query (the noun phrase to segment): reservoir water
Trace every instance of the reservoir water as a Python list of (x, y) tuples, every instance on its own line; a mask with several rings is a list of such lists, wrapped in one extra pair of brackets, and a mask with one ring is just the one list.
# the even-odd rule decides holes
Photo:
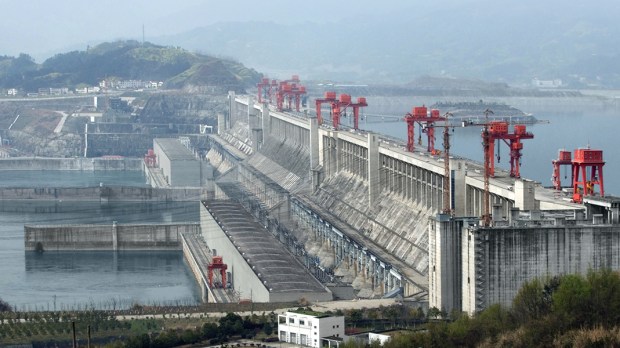
[[(552, 166), (551, 161), (558, 157), (558, 149), (566, 149), (572, 152), (575, 148), (585, 148), (589, 146), (593, 149), (603, 150), (604, 162), (604, 182), (606, 195), (620, 196), (620, 152), (618, 148), (620, 141), (618, 134), (620, 127), (620, 108), (617, 99), (605, 100), (592, 97), (577, 98), (489, 98), (484, 101), (494, 101), (511, 105), (533, 115), (540, 120), (548, 120), (549, 124), (535, 124), (526, 128), (534, 134), (534, 139), (523, 140), (524, 147), (521, 160), (521, 177), (538, 181), (544, 186), (551, 186)], [(372, 98), (368, 97), (368, 113), (403, 117), (414, 106), (431, 105), (440, 100), (435, 97), (390, 97)], [(482, 148), (481, 125), (463, 128), (456, 128), (451, 137), (451, 153), (483, 163)], [(360, 122), (361, 128), (389, 135), (407, 141), (407, 127), (404, 121), (392, 119), (385, 121), (370, 117), (366, 123)], [(500, 160), (495, 166), (509, 170), (509, 146), (501, 145), (499, 154)], [(563, 186), (570, 186), (571, 175), (570, 168), (565, 167), (561, 170)], [(436, 131), (435, 148), (442, 150), (442, 128)], [(426, 139), (423, 134), (423, 146), (417, 146), (419, 128), (415, 126), (416, 148), (425, 149)], [(476, 102), (473, 98), (453, 98), (444, 100)], [(350, 122), (350, 117), (343, 122)]]
[[(44, 310), (93, 307), (100, 308), (125, 308), (137, 303), (146, 305), (155, 304), (196, 304), (199, 298), (195, 281), (186, 265), (181, 252), (94, 252), (38, 253), (24, 251), (23, 228), (24, 224), (110, 224), (114, 221), (122, 223), (185, 222), (199, 222), (199, 203), (151, 203), (147, 204), (123, 203), (103, 206), (98, 203), (5, 201), (0, 201), (0, 297), (19, 310)], [(87, 186), (97, 186), (101, 183), (143, 186), (145, 181), (141, 172), (117, 172), (37, 171), (28, 172), (0, 171), (0, 185), (4, 187)]]

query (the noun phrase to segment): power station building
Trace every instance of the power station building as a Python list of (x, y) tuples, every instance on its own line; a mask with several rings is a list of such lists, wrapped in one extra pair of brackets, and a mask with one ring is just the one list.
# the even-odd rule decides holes
[(156, 156), (159, 167), (163, 172), (164, 177), (167, 183), (173, 187), (198, 187), (202, 185), (201, 172), (201, 163), (188, 148), (183, 145), (177, 138), (156, 138), (153, 142), (153, 149)]

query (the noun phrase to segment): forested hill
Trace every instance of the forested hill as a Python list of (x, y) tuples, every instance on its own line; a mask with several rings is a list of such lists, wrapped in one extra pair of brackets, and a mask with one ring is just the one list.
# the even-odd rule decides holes
[(163, 81), (167, 88), (181, 88), (191, 86), (214, 86), (238, 91), (256, 83), (261, 75), (254, 70), (249, 69), (237, 62), (194, 53), (177, 47), (167, 47), (133, 41), (119, 41), (110, 43), (103, 43), (83, 51), (74, 51), (55, 55), (40, 64), (35, 63), (29, 55), (23, 54), (17, 57), (0, 56), (0, 88), (16, 88), (27, 92), (50, 87), (60, 88), (65, 87), (72, 89), (81, 85), (98, 85), (99, 81), (106, 79), (157, 81)]

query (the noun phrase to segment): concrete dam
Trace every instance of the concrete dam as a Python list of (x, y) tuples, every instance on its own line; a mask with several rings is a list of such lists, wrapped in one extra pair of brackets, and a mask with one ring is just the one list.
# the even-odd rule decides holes
[[(425, 152), (407, 152), (403, 143), (374, 133), (355, 130), (341, 130), (319, 125), (316, 118), (300, 113), (276, 111), (271, 105), (255, 103), (249, 96), (237, 96), (231, 92), (229, 96), (229, 114), (218, 117), (218, 134), (209, 137), (209, 150), (206, 157), (213, 164), (216, 185), (211, 199), (239, 202), (318, 278), (325, 284), (350, 284), (358, 297), (379, 297), (400, 294), (406, 298), (429, 302), (429, 306), (447, 310), (464, 310), (472, 313), (494, 303), (508, 304), (522, 283), (535, 276), (583, 271), (587, 266), (620, 268), (614, 250), (620, 246), (618, 218), (619, 200), (612, 197), (593, 198), (583, 204), (577, 204), (532, 180), (511, 178), (506, 171), (497, 170), (489, 185), (493, 222), (491, 228), (481, 228), (479, 216), (483, 214), (484, 179), (482, 165), (464, 158), (450, 157), (450, 187), (443, 187), (444, 163), (442, 158)], [(454, 216), (441, 214), (443, 192), (450, 189), (450, 207)], [(222, 246), (216, 252), (226, 258), (239, 253), (237, 248)], [(556, 255), (557, 262), (539, 262), (549, 255)], [(202, 232), (208, 242), (210, 231), (203, 228)], [(577, 250), (581, 250), (578, 257), (569, 257)], [(504, 271), (511, 269), (508, 282)]]

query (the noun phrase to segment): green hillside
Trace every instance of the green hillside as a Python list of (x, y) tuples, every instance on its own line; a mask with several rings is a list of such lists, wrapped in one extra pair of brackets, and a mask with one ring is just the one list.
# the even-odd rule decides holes
[(102, 79), (163, 81), (167, 87), (180, 88), (191, 86), (216, 86), (223, 89), (240, 90), (257, 82), (260, 76), (256, 71), (246, 68), (239, 63), (190, 52), (181, 48), (160, 46), (149, 43), (142, 44), (136, 41), (118, 41), (110, 43), (103, 43), (84, 51), (74, 51), (55, 55), (39, 65), (33, 62), (30, 56), (23, 54), (18, 57), (0, 56), (0, 88), (17, 88), (27, 92), (49, 87), (63, 87), (74, 88), (80, 85), (97, 85)]

